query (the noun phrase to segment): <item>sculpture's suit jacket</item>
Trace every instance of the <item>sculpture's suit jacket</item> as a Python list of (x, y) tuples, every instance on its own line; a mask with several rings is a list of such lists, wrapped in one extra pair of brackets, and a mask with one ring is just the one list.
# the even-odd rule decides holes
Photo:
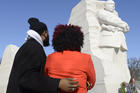
[(99, 20), (99, 22), (101, 25), (104, 24), (107, 26), (111, 26), (107, 28), (109, 29), (106, 29), (102, 28), (100, 40), (100, 45), (98, 46), (103, 47), (109, 47), (118, 48), (122, 48), (123, 50), (127, 50), (126, 41), (124, 34), (124, 33), (128, 32), (126, 30), (126, 32), (121, 28), (123, 24), (124, 26), (126, 23), (120, 19), (116, 11), (114, 11), (114, 13), (104, 10), (100, 10), (97, 14), (97, 16)]
[(46, 56), (42, 46), (35, 40), (34, 39), (30, 39), (25, 43), (23, 45), (18, 51), (15, 57), (13, 65), (11, 72), (7, 89), (7, 92), (5, 93), (57, 93), (58, 89), (57, 88), (59, 83), (59, 79), (53, 79), (49, 77), (45, 77), (44, 74), (44, 67), (46, 59)]

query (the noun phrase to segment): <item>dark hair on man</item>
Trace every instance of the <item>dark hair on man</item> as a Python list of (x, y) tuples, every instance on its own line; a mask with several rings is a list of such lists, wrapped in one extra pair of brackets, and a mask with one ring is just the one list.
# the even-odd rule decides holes
[(41, 35), (44, 31), (48, 31), (47, 27), (45, 23), (41, 22), (36, 18), (31, 17), (31, 18), (28, 19), (28, 22), (30, 25), (29, 29), (31, 29), (35, 31), (39, 34)]
[(53, 36), (52, 45), (55, 51), (59, 52), (63, 52), (65, 50), (77, 51), (81, 51), (81, 47), (83, 47), (83, 43), (84, 37), (83, 33), (81, 32), (81, 28), (79, 26), (71, 25), (72, 24), (66, 25), (68, 24), (64, 25), (60, 24), (61, 25), (57, 25), (55, 28), (55, 30)]

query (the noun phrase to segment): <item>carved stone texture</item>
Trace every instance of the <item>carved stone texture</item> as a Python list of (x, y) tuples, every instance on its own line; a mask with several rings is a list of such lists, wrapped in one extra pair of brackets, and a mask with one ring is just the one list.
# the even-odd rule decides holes
[(91, 0), (81, 0), (72, 10), (70, 18), (68, 24), (72, 24), (77, 25), (82, 27), (82, 31), (84, 32), (84, 45), (82, 49), (82, 52), (91, 54), (96, 73), (96, 79), (97, 77), (96, 83), (93, 89), (88, 92), (91, 93), (118, 93), (119, 87), (120, 89), (120, 84), (124, 81), (129, 83), (130, 75), (127, 63), (127, 48), (124, 34), (129, 31), (129, 27), (127, 23), (120, 18), (115, 10), (115, 2), (112, 0), (105, 1)]
[(15, 55), (19, 48), (17, 46), (13, 45), (8, 45), (5, 50), (2, 58), (2, 63), (0, 65), (0, 93), (6, 93), (7, 86), (9, 78), (9, 77), (11, 70)]

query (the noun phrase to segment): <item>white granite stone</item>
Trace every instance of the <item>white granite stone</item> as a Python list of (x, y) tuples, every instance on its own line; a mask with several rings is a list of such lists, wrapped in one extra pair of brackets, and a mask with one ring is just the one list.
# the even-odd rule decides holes
[(19, 48), (17, 46), (13, 45), (8, 45), (5, 50), (2, 58), (2, 63), (0, 65), (0, 93), (6, 93), (7, 84), (8, 84), (9, 77), (11, 70), (13, 62), (15, 55)]
[[(92, 56), (93, 61), (96, 73), (96, 79), (97, 77), (96, 83), (94, 87), (89, 93), (118, 93), (118, 89), (120, 88), (120, 84), (124, 81), (129, 83), (130, 75), (127, 63), (127, 48), (124, 34), (129, 31), (129, 27), (126, 22), (125, 22), (120, 18), (115, 10), (113, 10), (113, 12), (114, 13), (110, 12), (109, 13), (113, 15), (111, 16), (103, 12), (108, 12), (103, 8), (105, 8), (106, 4), (109, 4), (113, 2), (115, 2), (111, 0), (107, 1), (89, 0), (81, 0), (72, 10), (70, 18), (68, 24), (80, 25), (85, 36), (84, 41), (84, 45), (82, 51), (82, 52), (91, 54)], [(103, 33), (103, 30), (106, 26), (106, 33)], [(108, 8), (111, 10), (109, 5)], [(99, 15), (100, 13), (104, 15)], [(114, 15), (116, 17), (111, 17)], [(107, 36), (103, 36), (103, 34), (105, 35)], [(103, 16), (106, 15), (108, 16)], [(104, 28), (102, 27), (105, 26)]]

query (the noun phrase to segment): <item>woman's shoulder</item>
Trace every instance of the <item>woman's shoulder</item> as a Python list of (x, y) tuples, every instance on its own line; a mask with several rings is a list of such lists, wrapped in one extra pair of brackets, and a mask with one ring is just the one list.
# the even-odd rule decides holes
[(56, 56), (62, 54), (58, 52), (54, 52), (50, 54), (49, 53), (48, 57), (51, 56)]
[(84, 53), (80, 53), (84, 56), (90, 58), (92, 56), (90, 54)]
[(51, 56), (64, 56), (64, 55), (68, 56), (66, 55), (71, 56), (72, 55), (73, 57), (73, 55), (77, 57), (77, 56), (81, 57), (79, 56), (86, 58), (84, 57), (89, 58), (92, 56), (89, 54), (75, 51), (64, 51), (63, 53), (61, 52), (54, 52), (48, 55), (48, 57)]

